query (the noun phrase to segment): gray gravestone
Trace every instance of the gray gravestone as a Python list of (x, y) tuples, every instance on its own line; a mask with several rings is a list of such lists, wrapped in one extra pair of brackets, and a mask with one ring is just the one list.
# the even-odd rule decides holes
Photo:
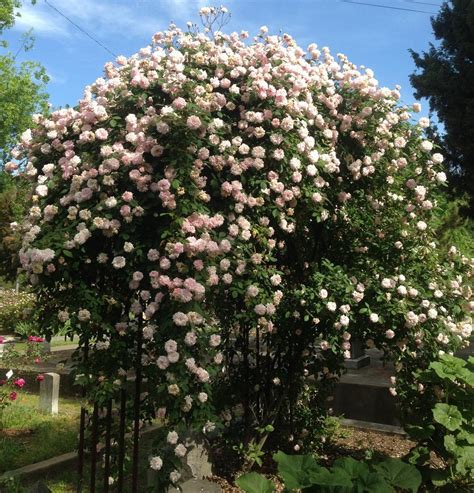
[(349, 342), (351, 342), (351, 357), (345, 360), (344, 365), (347, 369), (358, 369), (369, 365), (371, 360), (370, 361), (370, 356), (365, 353), (365, 347), (360, 339), (355, 338)]
[(46, 340), (45, 340), (40, 344), (42, 344), (42, 348), (44, 352), (44, 353), (49, 354), (51, 353), (51, 342)]
[(185, 441), (185, 445), (188, 450), (187, 454), (183, 460), (185, 468), (189, 470), (192, 479), (204, 479), (212, 475), (212, 465), (209, 458), (207, 443), (201, 438), (191, 436)]
[(59, 393), (60, 375), (56, 373), (45, 373), (44, 378), (40, 383), (40, 392), (39, 409), (49, 414), (58, 414), (59, 404)]

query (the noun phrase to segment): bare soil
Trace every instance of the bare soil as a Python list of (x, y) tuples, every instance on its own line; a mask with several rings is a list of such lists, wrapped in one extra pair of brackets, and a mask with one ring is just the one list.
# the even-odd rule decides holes
[[(337, 457), (350, 456), (356, 459), (362, 459), (367, 458), (372, 455), (378, 455), (399, 458), (408, 453), (415, 443), (407, 438), (405, 435), (379, 432), (380, 431), (362, 429), (349, 427), (342, 427), (337, 437), (334, 438), (331, 443), (326, 446), (324, 452), (320, 457), (320, 462), (324, 465), (330, 465)], [(219, 476), (214, 476), (209, 479), (219, 484), (222, 487), (223, 493), (243, 493), (241, 489), (233, 485), (229, 480)], [(272, 480), (277, 486), (276, 493), (282, 493), (283, 487), (274, 475), (267, 473), (267, 477)]]

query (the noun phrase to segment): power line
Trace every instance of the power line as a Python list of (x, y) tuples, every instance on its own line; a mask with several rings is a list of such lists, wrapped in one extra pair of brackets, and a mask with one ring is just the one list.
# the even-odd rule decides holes
[(90, 34), (73, 21), (56, 7), (54, 5), (50, 4), (48, 0), (44, 0), (46, 4), (64, 18), (75, 27), (84, 34), (97, 44), (100, 46), (109, 53), (115, 58), (118, 56), (113, 52), (104, 44), (99, 40)]
[(405, 11), (422, 13), (429, 14), (436, 14), (436, 12), (432, 12), (419, 10), (415, 9), (411, 9), (400, 7), (396, 7), (384, 5), (368, 3), (356, 1), (348, 0), (341, 0), (342, 2), (347, 3), (359, 5), (369, 6), (373, 7), (382, 8)]
[(405, 2), (417, 4), (426, 5), (432, 6), (441, 7), (442, 4), (438, 4), (427, 2), (418, 1), (414, 0), (404, 0)]

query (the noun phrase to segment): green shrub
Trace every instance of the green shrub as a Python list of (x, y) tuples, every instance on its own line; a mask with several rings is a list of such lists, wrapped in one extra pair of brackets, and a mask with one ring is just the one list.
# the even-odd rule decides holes
[(14, 289), (0, 290), (0, 333), (13, 333), (18, 323), (26, 320), (31, 321), (35, 298), (33, 294), (25, 292), (21, 292), (17, 293)]
[[(418, 442), (416, 447), (411, 451), (411, 461), (421, 466), (425, 466), (427, 475), (435, 487), (442, 491), (473, 491), (474, 485), (474, 357), (470, 357), (467, 361), (448, 355), (442, 355), (439, 360), (431, 363), (427, 370), (416, 372), (413, 383), (419, 396), (407, 391), (405, 395), (412, 403), (407, 410), (405, 429), (410, 437)], [(430, 451), (434, 451), (445, 463), (444, 469), (428, 469)]]
[[(405, 491), (416, 493), (421, 485), (422, 478), (417, 468), (398, 459), (389, 458), (378, 462), (370, 462), (358, 461), (350, 457), (340, 458), (335, 461), (333, 467), (329, 469), (319, 465), (311, 455), (287, 455), (281, 451), (273, 456), (278, 465), (278, 472), (285, 486), (285, 492), (300, 491), (304, 493), (350, 493), (354, 492), (375, 493), (391, 493)], [(237, 479), (236, 484), (247, 493), (271, 493), (275, 491), (275, 485), (269, 480), (260, 474), (253, 472), (244, 475)]]

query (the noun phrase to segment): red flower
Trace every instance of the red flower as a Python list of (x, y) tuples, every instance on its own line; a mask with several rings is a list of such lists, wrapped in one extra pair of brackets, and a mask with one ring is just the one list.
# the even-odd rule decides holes
[(9, 397), (11, 401), (15, 401), (17, 398), (17, 392), (11, 392), (9, 396)]
[(7, 380), (3, 379), (0, 379), (0, 386), (1, 386), (7, 383)]
[(36, 381), (40, 382), (44, 380), (44, 378), (45, 378), (43, 374), (39, 374), (38, 376), (37, 374)]
[(32, 335), (28, 337), (28, 340), (29, 342), (40, 343), (44, 342), (44, 338), (38, 336), (34, 336)]
[(23, 388), (23, 387), (26, 383), (26, 382), (23, 378), (19, 378), (14, 381), (14, 385), (19, 388)]
[(5, 342), (5, 338), (2, 336), (0, 336), (0, 344), (3, 344)]
[(36, 357), (34, 361), (37, 365), (38, 364), (42, 361), (41, 360), (38, 356), (37, 359)]

